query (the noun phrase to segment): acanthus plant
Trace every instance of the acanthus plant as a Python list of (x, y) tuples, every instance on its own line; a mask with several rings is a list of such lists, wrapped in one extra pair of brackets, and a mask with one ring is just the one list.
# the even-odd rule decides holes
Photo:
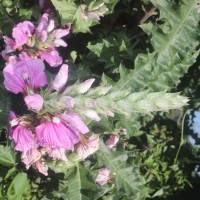
[[(67, 164), (68, 160), (67, 158), (70, 153), (75, 152), (81, 159), (85, 159), (98, 150), (100, 139), (98, 133), (92, 134), (84, 121), (85, 117), (92, 121), (100, 121), (102, 115), (106, 117), (112, 117), (117, 113), (129, 116), (134, 113), (150, 113), (156, 111), (167, 111), (170, 109), (178, 109), (187, 104), (188, 99), (177, 94), (172, 94), (163, 92), (157, 93), (149, 93), (148, 91), (136, 93), (131, 93), (130, 90), (112, 91), (112, 86), (107, 85), (91, 88), (95, 79), (91, 78), (81, 83), (77, 83), (66, 87), (66, 83), (68, 78), (68, 64), (63, 64), (60, 69), (54, 80), (47, 85), (47, 81), (43, 59), (52, 64), (51, 60), (59, 60), (59, 62), (55, 61), (52, 66), (61, 64), (62, 58), (58, 57), (58, 53), (55, 47), (60, 45), (67, 46), (67, 44), (60, 38), (69, 33), (69, 29), (55, 29), (54, 21), (48, 19), (48, 14), (44, 14), (41, 18), (36, 30), (31, 22), (27, 21), (19, 23), (13, 29), (13, 33), (14, 40), (4, 36), (4, 40), (6, 43), (6, 49), (2, 53), (5, 57), (7, 61), (6, 66), (3, 71), (5, 88), (10, 92), (15, 94), (22, 93), (28, 109), (33, 112), (17, 118), (13, 112), (10, 113), (10, 128), (9, 137), (15, 142), (15, 150), (22, 152), (21, 157), (22, 162), (29, 168), (33, 164), (43, 175), (48, 175), (45, 165), (45, 160), (47, 155), (53, 159), (63, 160)], [(105, 144), (111, 149), (120, 137), (111, 133), (110, 138)], [(22, 59), (21, 54), (27, 55), (28, 59)], [(13, 53), (18, 50), (21, 53), (17, 56)], [(53, 56), (52, 52), (56, 52)]]
[[(161, 111), (167, 112), (171, 109), (180, 109), (187, 104), (188, 98), (180, 95), (179, 93), (155, 92), (150, 88), (143, 86), (142, 91), (134, 92), (131, 88), (125, 86), (119, 87), (124, 77), (115, 83), (104, 77), (104, 81), (98, 86), (93, 86), (95, 80), (92, 76), (88, 79), (84, 81), (77, 80), (74, 84), (67, 82), (70, 77), (69, 70), (72, 66), (59, 55), (58, 46), (67, 47), (67, 43), (63, 37), (73, 33), (73, 23), (65, 23), (66, 28), (60, 28), (50, 14), (54, 9), (53, 5), (67, 4), (71, 5), (71, 1), (60, 1), (52, 0), (52, 3), (45, 8), (45, 1), (40, 1), (40, 4), (47, 13), (43, 14), (36, 27), (31, 21), (24, 21), (16, 24), (12, 31), (12, 38), (4, 35), (5, 48), (2, 52), (2, 56), (6, 61), (3, 71), (4, 81), (4, 85), (7, 91), (16, 95), (20, 94), (23, 98), (21, 104), (26, 105), (26, 110), (23, 115), (15, 113), (11, 110), (9, 118), (8, 133), (8, 140), (13, 152), (17, 152), (21, 161), (26, 168), (22, 170), (27, 173), (34, 172), (39, 176), (47, 180), (53, 172), (51, 171), (64, 173), (69, 184), (73, 185), (73, 181), (76, 182), (79, 174), (79, 182), (81, 182), (81, 174), (78, 170), (87, 170), (88, 163), (92, 162), (97, 163), (94, 167), (99, 168), (94, 172), (90, 172), (93, 179), (98, 185), (103, 195), (105, 185), (120, 187), (124, 187), (126, 192), (132, 190), (129, 194), (135, 193), (136, 197), (139, 194), (134, 190), (139, 190), (142, 181), (138, 179), (136, 186), (131, 189), (131, 185), (126, 182), (121, 186), (120, 179), (124, 178), (124, 171), (133, 176), (133, 166), (127, 168), (126, 164), (128, 157), (121, 154), (121, 149), (117, 144), (123, 142), (126, 147), (128, 140), (124, 143), (124, 137), (128, 134), (121, 122), (120, 127), (108, 132), (100, 130), (96, 130), (91, 126), (110, 121), (114, 125), (117, 123), (118, 117), (126, 119), (131, 118), (138, 114), (146, 115), (150, 115), (154, 112)], [(81, 22), (87, 22), (92, 20), (98, 22), (108, 10), (104, 3), (96, 5), (88, 6), (82, 2), (72, 20), (77, 21), (75, 16), (81, 17)], [(46, 73), (45, 62), (52, 67), (57, 67), (60, 69), (53, 79), (48, 81)], [(68, 169), (74, 168), (78, 168), (69, 175), (69, 181), (67, 178)], [(128, 75), (128, 83), (130, 83), (132, 73)], [(125, 74), (124, 69), (120, 68), (120, 74)], [(140, 83), (144, 83), (141, 80), (136, 83), (135, 89)], [(110, 151), (116, 153), (115, 156), (110, 155)], [(84, 163), (84, 169), (78, 163)], [(59, 6), (55, 8), (60, 8), (59, 13), (63, 13)], [(65, 18), (60, 14), (64, 21), (69, 18)], [(137, 74), (142, 80), (142, 75)], [(119, 168), (123, 166), (123, 171)], [(114, 169), (118, 169), (117, 174)], [(42, 173), (38, 175), (37, 171)], [(81, 14), (77, 12), (81, 10)], [(145, 69), (149, 70), (148, 66)], [(137, 180), (132, 179), (133, 182)], [(146, 198), (146, 191), (144, 194)]]

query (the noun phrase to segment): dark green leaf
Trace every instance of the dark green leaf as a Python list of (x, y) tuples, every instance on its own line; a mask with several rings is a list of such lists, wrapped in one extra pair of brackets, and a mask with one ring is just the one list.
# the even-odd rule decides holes
[(6, 146), (0, 145), (0, 164), (4, 166), (10, 167), (15, 165), (16, 163), (16, 157), (15, 153), (10, 147)]

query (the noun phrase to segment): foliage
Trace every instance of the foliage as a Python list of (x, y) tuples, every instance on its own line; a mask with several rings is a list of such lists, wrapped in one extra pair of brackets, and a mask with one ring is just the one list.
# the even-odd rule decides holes
[[(20, 159), (20, 155), (14, 151), (14, 146), (6, 134), (8, 127), (8, 116), (10, 110), (16, 110), (20, 114), (27, 111), (20, 94), (16, 98), (4, 89), (2, 71), (0, 75), (0, 122), (1, 134), (0, 157), (0, 199), (40, 199), (44, 200), (48, 199), (107, 200), (115, 199), (126, 200), (130, 199), (139, 200), (151, 198), (165, 199), (191, 185), (194, 179), (191, 174), (199, 160), (199, 150), (185, 143), (181, 145), (181, 150), (177, 161), (175, 158), (180, 144), (181, 127), (179, 121), (183, 116), (182, 112), (176, 111), (175, 116), (157, 111), (168, 111), (175, 108), (181, 109), (187, 102), (187, 97), (180, 97), (180, 91), (190, 98), (188, 107), (194, 110), (199, 107), (199, 83), (197, 74), (199, 73), (199, 22), (200, 18), (198, 0), (141, 0), (137, 1), (131, 0), (94, 0), (51, 0), (51, 7), (49, 15), (56, 20), (56, 25), (64, 27), (70, 23), (72, 27), (71, 34), (65, 38), (69, 47), (59, 49), (64, 61), (69, 65), (69, 76), (67, 86), (67, 95), (73, 97), (78, 108), (87, 109), (93, 109), (93, 101), (99, 106), (96, 111), (101, 117), (101, 121), (97, 122), (89, 120), (83, 117), (92, 133), (97, 133), (102, 141), (98, 151), (85, 160), (78, 157), (76, 153), (69, 153), (67, 162), (48, 159), (44, 166), (50, 168), (48, 177), (41, 175), (34, 166), (26, 170)], [(38, 24), (38, 18), (46, 9), (39, 6), (39, 1), (7, 0), (0, 0), (0, 35), (12, 35), (12, 29), (16, 24), (25, 20), (31, 20), (34, 24)], [(95, 180), (102, 167), (108, 167), (111, 172), (110, 180), (103, 186), (98, 185)], [(92, 77), (96, 78), (95, 86), (90, 90), (81, 94), (79, 90), (82, 80)], [(119, 134), (119, 142), (111, 149), (107, 148), (105, 144), (110, 134)], [(51, 83), (58, 70), (47, 66), (46, 72)], [(114, 117), (109, 117), (104, 111), (115, 112)], [(113, 86), (108, 93), (103, 90), (108, 86)], [(5, 46), (1, 36), (1, 51)], [(1, 72), (5, 66), (5, 62), (1, 61)], [(191, 130), (187, 128), (184, 134), (190, 134)], [(77, 108), (76, 113), (81, 114)], [(53, 110), (57, 109), (55, 104)], [(171, 91), (176, 93), (167, 93)]]

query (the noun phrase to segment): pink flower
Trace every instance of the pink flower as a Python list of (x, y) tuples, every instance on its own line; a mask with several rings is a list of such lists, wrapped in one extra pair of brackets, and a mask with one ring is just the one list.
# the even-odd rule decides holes
[(36, 32), (39, 33), (40, 33), (45, 30), (45, 32), (48, 26), (48, 23), (49, 19), (48, 18), (48, 14), (46, 13), (44, 13), (40, 19), (39, 23), (36, 29)]
[(5, 53), (9, 53), (14, 51), (14, 49), (15, 51), (17, 47), (15, 41), (12, 39), (6, 36), (3, 36), (4, 41), (6, 44)]
[(31, 22), (27, 21), (25, 21), (20, 23), (14, 28), (13, 29), (12, 35), (15, 40), (17, 46), (19, 46), (23, 45), (27, 43), (30, 37), (32, 37), (32, 35), (34, 31), (34, 26)]
[(27, 89), (35, 90), (47, 84), (47, 81), (46, 76), (44, 70), (45, 67), (42, 61), (38, 59), (32, 59), (34, 60), (25, 61), (21, 61), (15, 64), (9, 64), (5, 67), (3, 71), (4, 79), (4, 84), (7, 90), (13, 93), (17, 94), (21, 92), (23, 93), (27, 93)]
[(109, 182), (110, 178), (110, 170), (107, 168), (102, 168), (97, 176), (95, 181), (100, 185), (103, 185)]
[(68, 66), (67, 64), (63, 64), (60, 69), (54, 80), (52, 84), (52, 89), (60, 91), (64, 86), (66, 84), (68, 77)]
[(78, 143), (80, 139), (80, 137), (77, 131), (72, 127), (68, 124), (64, 123), (64, 121), (57, 117), (53, 117), (51, 121), (46, 121), (42, 122), (39, 126), (36, 127), (36, 133), (38, 141), (38, 144), (43, 147), (58, 148), (63, 148), (67, 150), (73, 150), (74, 146), (74, 144)]
[(8, 57), (13, 56), (9, 53), (14, 52), (17, 60), (19, 52), (25, 51), (29, 57), (33, 58), (37, 57), (41, 59), (46, 61), (51, 67), (56, 67), (62, 63), (62, 58), (59, 54), (56, 48), (60, 46), (66, 47), (67, 45), (65, 41), (61, 39), (63, 37), (69, 34), (71, 27), (69, 23), (68, 28), (64, 29), (55, 29), (55, 23), (53, 19), (49, 19), (48, 13), (43, 14), (37, 27), (35, 28), (31, 22), (27, 21), (17, 24), (15, 28), (13, 28), (13, 33), (12, 33), (14, 40), (4, 36), (4, 40), (6, 44), (6, 48), (2, 53), (3, 58), (9, 61)]
[(96, 134), (94, 134), (91, 136), (87, 139), (86, 139), (82, 136), (83, 137), (81, 143), (78, 144), (77, 149), (77, 154), (83, 159), (87, 158), (87, 157), (95, 152), (99, 149), (99, 136)]
[(79, 132), (83, 134), (85, 134), (89, 132), (89, 130), (85, 123), (82, 120), (79, 116), (74, 113), (70, 112), (67, 112), (67, 110), (62, 116), (61, 114), (62, 119), (67, 123), (69, 124)]
[(106, 146), (110, 149), (116, 145), (116, 144), (119, 140), (119, 135), (115, 134), (111, 134), (110, 137), (106, 142)]
[(66, 150), (63, 148), (50, 148), (48, 147), (45, 149), (49, 156), (56, 160), (58, 159), (59, 160), (63, 160), (66, 164), (68, 161), (68, 160), (66, 156)]
[(36, 150), (38, 149), (34, 147), (32, 148), (27, 151), (22, 152), (21, 158), (22, 162), (26, 165), (26, 169), (29, 169), (30, 166), (36, 162), (41, 159), (42, 155), (40, 152), (41, 151)]
[(59, 56), (59, 54), (57, 50), (53, 48), (53, 49), (49, 51), (45, 51), (39, 50), (39, 52), (41, 59), (43, 59), (52, 67), (56, 67), (60, 65), (61, 63), (62, 65), (62, 58), (63, 57)]
[(26, 165), (26, 169), (30, 169), (28, 168), (32, 165), (36, 167), (40, 173), (44, 174), (46, 177), (48, 174), (46, 167), (45, 169), (43, 158), (42, 160), (42, 155), (40, 151), (34, 147), (33, 148), (27, 151), (22, 152), (21, 158), (22, 162)]
[(89, 79), (80, 84), (76, 89), (79, 94), (81, 94), (85, 93), (90, 89), (92, 85), (95, 80), (96, 79), (92, 78), (90, 79)]
[(34, 137), (32, 132), (27, 126), (21, 125), (20, 124), (18, 125), (14, 128), (13, 127), (13, 132), (11, 137), (14, 141), (16, 145), (15, 148), (15, 150), (20, 151), (27, 151), (31, 149), (35, 144), (35, 142)]
[(104, 5), (104, 3), (102, 3), (100, 4), (92, 9), (93, 10), (88, 10), (88, 8), (86, 4), (81, 4), (81, 8), (83, 12), (82, 16), (84, 20), (88, 20), (91, 19), (99, 21), (101, 16), (102, 18), (104, 15), (108, 10)]
[(38, 94), (35, 94), (31, 95), (25, 96), (24, 100), (28, 107), (29, 108), (37, 112), (39, 112), (41, 109), (43, 105), (44, 101), (42, 97)]
[[(12, 111), (10, 111), (9, 116), (9, 121), (10, 122), (15, 119), (17, 118), (14, 112)], [(12, 138), (13, 130), (13, 129), (10, 123), (9, 123), (8, 127), (9, 138)]]
[(101, 119), (97, 113), (97, 112), (91, 109), (86, 109), (88, 110), (83, 110), (82, 113), (84, 115), (90, 119), (96, 121), (100, 121)]
[(46, 176), (48, 176), (48, 173), (46, 168), (45, 167), (43, 162), (41, 161), (37, 161), (36, 163), (35, 161), (35, 165), (39, 172)]

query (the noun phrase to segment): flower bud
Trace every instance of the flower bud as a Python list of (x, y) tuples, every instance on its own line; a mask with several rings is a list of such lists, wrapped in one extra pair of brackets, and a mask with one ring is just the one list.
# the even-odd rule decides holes
[(95, 181), (100, 185), (102, 186), (103, 185), (107, 183), (110, 179), (110, 170), (107, 168), (102, 168), (97, 176)]
[(101, 119), (97, 113), (96, 111), (89, 109), (85, 110), (84, 110), (82, 114), (84, 114), (84, 115), (92, 120), (96, 121), (100, 121)]
[(44, 101), (42, 97), (38, 94), (32, 94), (34, 95), (25, 96), (25, 98), (24, 98), (26, 105), (27, 103), (28, 108), (33, 110), (37, 112), (39, 112), (41, 109), (43, 105)]
[(90, 79), (89, 79), (84, 82), (78, 86), (77, 87), (76, 89), (79, 94), (81, 94), (85, 93), (90, 89), (92, 85), (95, 80), (94, 78)]
[(82, 142), (78, 145), (77, 150), (77, 154), (83, 159), (87, 158), (87, 157), (95, 152), (99, 149), (99, 136), (97, 134), (93, 134), (92, 136), (87, 139), (85, 139), (82, 135), (83, 139)]
[(50, 32), (54, 29), (55, 25), (55, 21), (51, 19), (49, 22), (49, 24), (47, 28), (47, 32)]
[(116, 145), (116, 144), (119, 140), (119, 135), (115, 134), (111, 134), (110, 137), (106, 142), (106, 146), (110, 149)]
[(67, 64), (63, 64), (60, 69), (54, 80), (52, 84), (52, 89), (60, 91), (66, 83), (68, 78), (68, 66)]

